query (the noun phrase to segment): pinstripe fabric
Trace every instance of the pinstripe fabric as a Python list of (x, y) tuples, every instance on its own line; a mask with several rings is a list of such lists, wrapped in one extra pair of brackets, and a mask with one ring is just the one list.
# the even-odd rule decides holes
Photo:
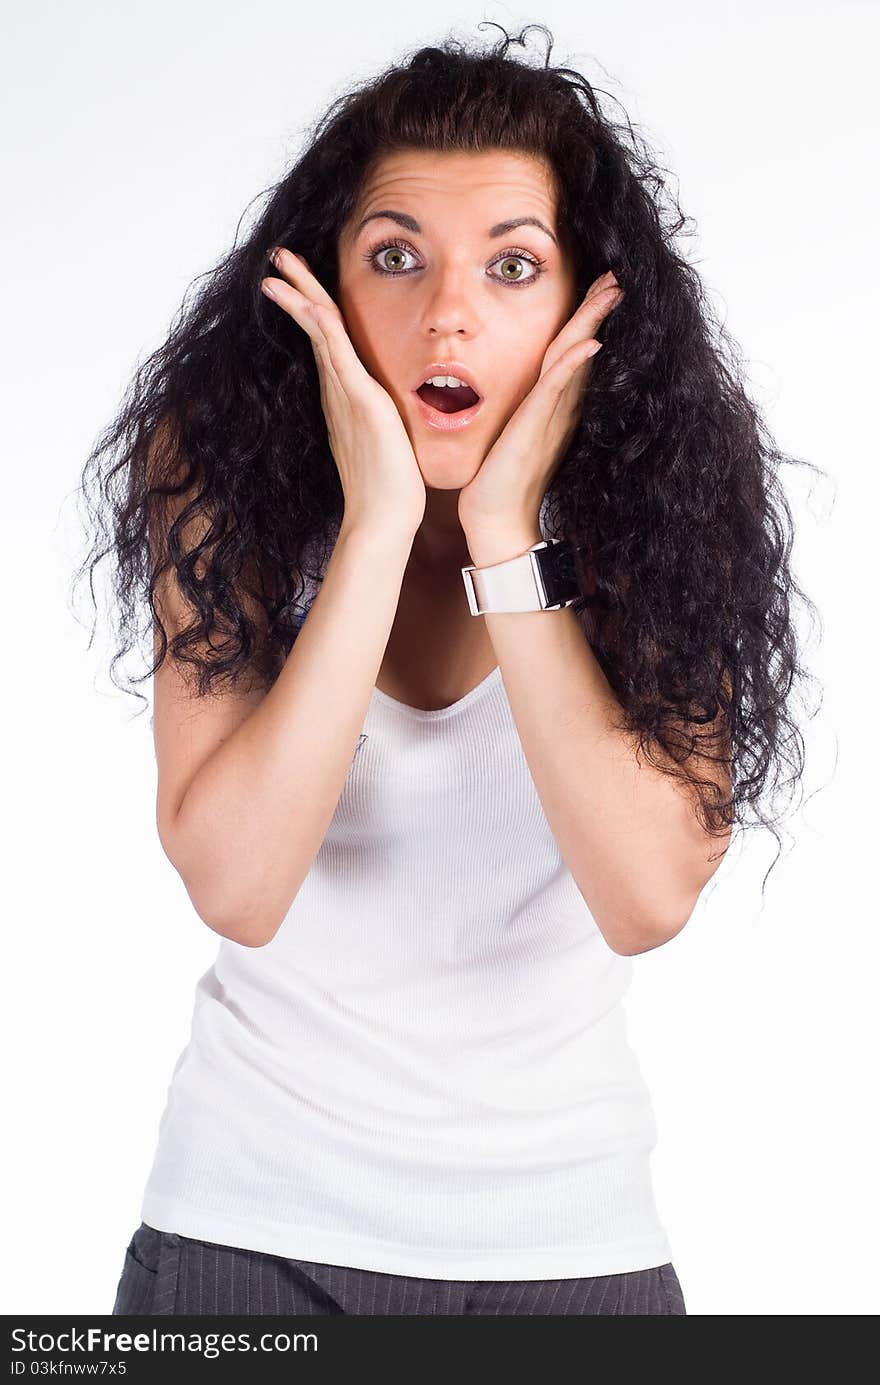
[(512, 1281), (470, 1281), (421, 1278), (287, 1258), (211, 1243), (157, 1230), (142, 1222), (127, 1248), (112, 1314), (117, 1315), (606, 1315), (687, 1315), (679, 1279), (671, 1263), (631, 1272), (586, 1278)]

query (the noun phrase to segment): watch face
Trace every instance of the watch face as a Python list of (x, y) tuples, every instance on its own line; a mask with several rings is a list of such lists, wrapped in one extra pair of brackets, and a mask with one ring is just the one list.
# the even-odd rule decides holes
[(574, 549), (566, 542), (559, 542), (535, 553), (539, 563), (548, 606), (560, 605), (580, 595), (580, 588), (576, 574)]

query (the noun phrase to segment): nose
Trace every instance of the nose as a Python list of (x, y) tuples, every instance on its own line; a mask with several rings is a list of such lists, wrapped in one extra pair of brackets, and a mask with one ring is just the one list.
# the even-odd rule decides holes
[(423, 316), (423, 325), (427, 331), (435, 336), (470, 336), (476, 328), (475, 286), (467, 270), (450, 268), (437, 274), (432, 286), (428, 288)]

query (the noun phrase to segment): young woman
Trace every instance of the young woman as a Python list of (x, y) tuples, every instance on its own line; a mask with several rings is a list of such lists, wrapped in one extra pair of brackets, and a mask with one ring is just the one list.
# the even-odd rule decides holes
[(589, 82), (563, 68), (514, 61), (507, 38), (487, 53), (452, 42), (423, 50), (338, 102), (245, 240), (219, 267), (146, 368), (91, 463), (118, 451), (102, 489), (127, 617), (144, 591), (153, 629), (159, 836), (201, 919), (221, 937), (216, 960), (197, 984), (190, 1040), (175, 1066), (138, 1226), (126, 1252), (114, 1313), (685, 1314), (684, 1299), (653, 1196), (649, 1159), (657, 1134), (651, 1102), (627, 1039), (622, 1004), (635, 956), (682, 930), (748, 805), (799, 740), (786, 708), (798, 669), (778, 454), (712, 332), (697, 274), (674, 250), (655, 169), (604, 116)]

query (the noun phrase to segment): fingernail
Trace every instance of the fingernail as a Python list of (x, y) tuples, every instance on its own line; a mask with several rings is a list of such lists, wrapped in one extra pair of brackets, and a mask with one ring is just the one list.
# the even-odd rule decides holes
[(272, 287), (265, 279), (261, 284), (261, 289), (264, 294), (277, 302), (276, 296)]
[(280, 247), (274, 247), (270, 253), (269, 258), (276, 267), (279, 267), (280, 261)]

